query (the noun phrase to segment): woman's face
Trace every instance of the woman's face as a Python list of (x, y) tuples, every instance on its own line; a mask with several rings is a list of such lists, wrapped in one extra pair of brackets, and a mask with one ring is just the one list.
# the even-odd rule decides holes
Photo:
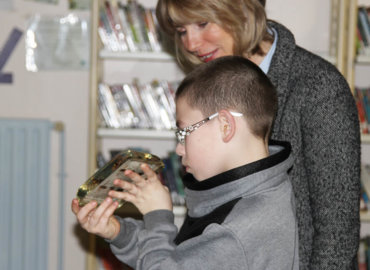
[(216, 58), (223, 56), (233, 55), (233, 49), (234, 41), (231, 35), (215, 23), (207, 22), (202, 22), (200, 23), (194, 23), (181, 26), (176, 28), (185, 49), (190, 53), (196, 56), (203, 62), (208, 62)]

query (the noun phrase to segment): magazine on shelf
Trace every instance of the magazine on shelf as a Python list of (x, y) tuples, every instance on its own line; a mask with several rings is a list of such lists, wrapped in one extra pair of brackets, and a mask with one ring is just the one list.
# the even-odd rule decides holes
[(117, 85), (112, 85), (109, 87), (111, 91), (113, 98), (115, 101), (119, 114), (120, 128), (133, 128), (138, 126), (139, 120), (138, 118), (133, 111), (128, 100), (124, 91), (123, 90), (122, 85), (121, 85), (115, 84)]
[(150, 119), (143, 105), (143, 103), (140, 97), (138, 90), (134, 84), (130, 84), (126, 83), (122, 85), (122, 87), (127, 99), (131, 106), (132, 110), (134, 114), (138, 119), (138, 122), (136, 126), (138, 128), (151, 128), (152, 126)]
[(106, 49), (112, 51), (116, 51), (118, 50), (116, 43), (114, 35), (108, 24), (108, 20), (106, 16), (105, 12), (102, 8), (99, 11), (99, 21), (98, 32), (101, 40), (103, 44)]
[(157, 29), (153, 16), (155, 16), (155, 13), (153, 13), (153, 9), (145, 9), (144, 12), (144, 16), (143, 16), (145, 21), (146, 29), (149, 42), (152, 51), (156, 52), (160, 52), (162, 49), (161, 45), (159, 41), (159, 37)]
[(134, 40), (140, 51), (150, 51), (150, 47), (149, 44), (148, 39), (145, 33), (145, 28), (141, 14), (142, 14), (142, 7), (135, 1), (128, 1), (128, 2), (125, 8), (126, 8), (128, 21), (131, 27), (133, 33), (134, 39)]
[(108, 0), (110, 1), (105, 1), (105, 8), (110, 24), (110, 26), (113, 30), (116, 36), (117, 44), (119, 51), (128, 51), (128, 46), (126, 42), (126, 35), (122, 26), (122, 25), (119, 14), (118, 13), (118, 6), (117, 2), (113, 0)]
[(146, 110), (151, 119), (153, 129), (163, 129), (166, 127), (165, 126), (162, 121), (161, 110), (158, 104), (154, 95), (153, 90), (150, 84), (148, 83), (147, 83), (141, 86), (140, 87), (140, 95), (141, 97)]
[(357, 26), (356, 38), (357, 46), (357, 53), (360, 55), (370, 56), (370, 22), (369, 15), (370, 9), (362, 6), (358, 7)]
[[(369, 105), (367, 101), (367, 97), (365, 100), (365, 96), (363, 92), (367, 90), (357, 87), (355, 87), (355, 91), (354, 95), (359, 117), (360, 129), (362, 134), (366, 134), (369, 133), (369, 121), (370, 115), (367, 115), (370, 113), (370, 109)], [(366, 110), (366, 104), (368, 108)]]
[(145, 8), (133, 0), (129, 0), (125, 2), (114, 0), (107, 0), (100, 6), (99, 15), (100, 19), (99, 23), (98, 32), (105, 49), (112, 51), (134, 52), (143, 51), (150, 51), (157, 52), (162, 51), (162, 46), (161, 42), (162, 38), (162, 34), (159, 30), (158, 22), (157, 22), (154, 9)]
[(135, 42), (134, 35), (132, 31), (131, 27), (128, 20), (127, 13), (127, 8), (122, 4), (124, 3), (120, 2), (118, 4), (118, 16), (119, 16), (122, 27), (125, 33), (126, 40), (127, 46), (128, 44), (129, 51), (134, 52), (138, 51), (139, 49)]
[(168, 84), (164, 82), (159, 83), (155, 81), (151, 84), (152, 86), (153, 92), (154, 92), (161, 112), (162, 118), (164, 124), (166, 129), (171, 129), (176, 128), (176, 124), (175, 113), (176, 113), (174, 101), (173, 97), (169, 92)]
[(99, 105), (101, 116), (105, 123), (105, 126), (112, 128), (138, 128), (145, 129), (149, 128), (156, 129), (175, 129), (176, 127), (174, 92), (172, 84), (166, 81), (153, 81), (149, 83), (141, 84), (136, 79), (131, 83), (109, 85), (102, 83), (99, 86)]
[(102, 116), (104, 119), (107, 126), (108, 127), (114, 128), (118, 128), (122, 125), (121, 124), (119, 117), (119, 112), (116, 104), (112, 94), (108, 85), (104, 84), (99, 84), (98, 89), (98, 93), (99, 103), (98, 103)]

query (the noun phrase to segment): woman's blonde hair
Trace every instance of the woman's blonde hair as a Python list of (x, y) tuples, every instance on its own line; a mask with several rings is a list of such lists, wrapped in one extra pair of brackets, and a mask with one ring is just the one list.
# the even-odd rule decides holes
[(207, 22), (215, 23), (231, 35), (234, 41), (233, 54), (239, 56), (250, 56), (254, 54), (263, 54), (260, 45), (261, 41), (273, 40), (267, 30), (267, 20), (265, 10), (260, 0), (158, 0), (156, 11), (156, 15), (161, 28), (175, 40), (176, 52), (180, 62), (187, 61), (193, 64), (200, 64), (201, 62), (197, 57), (186, 51), (176, 30), (176, 27), (192, 23)]

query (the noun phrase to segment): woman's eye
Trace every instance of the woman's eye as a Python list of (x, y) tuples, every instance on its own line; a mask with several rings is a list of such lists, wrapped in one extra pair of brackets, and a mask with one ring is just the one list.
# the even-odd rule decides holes
[(202, 28), (206, 27), (208, 23), (209, 22), (201, 22), (197, 24), (199, 25), (198, 26)]
[(179, 36), (181, 36), (185, 34), (186, 34), (186, 30), (183, 28), (176, 28), (176, 31)]

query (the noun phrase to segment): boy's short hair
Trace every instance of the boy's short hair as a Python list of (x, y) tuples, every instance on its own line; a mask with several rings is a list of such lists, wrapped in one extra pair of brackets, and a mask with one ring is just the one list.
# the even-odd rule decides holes
[(274, 87), (268, 78), (258, 66), (249, 60), (245, 58), (237, 56), (221, 57), (199, 66), (187, 75), (183, 80), (179, 86), (176, 93), (176, 99), (185, 98), (187, 102), (192, 108), (200, 110), (206, 117), (223, 109), (243, 113), (244, 116), (253, 134), (267, 141), (277, 110), (277, 94)]

